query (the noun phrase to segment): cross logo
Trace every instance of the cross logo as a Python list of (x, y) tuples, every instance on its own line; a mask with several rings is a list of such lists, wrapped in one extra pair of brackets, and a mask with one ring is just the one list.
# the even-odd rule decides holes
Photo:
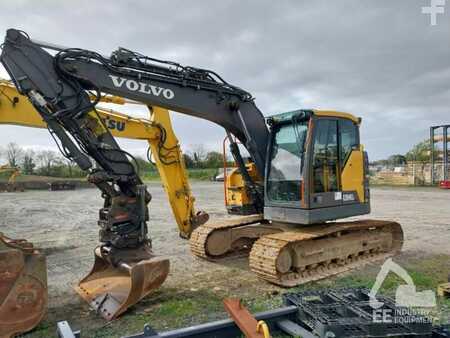
[(445, 7), (445, 1), (447, 0), (430, 0), (430, 6), (426, 7), (422, 7), (422, 13), (425, 14), (429, 14), (430, 16), (430, 25), (435, 26), (437, 23), (437, 14), (444, 14), (445, 10), (444, 5)]

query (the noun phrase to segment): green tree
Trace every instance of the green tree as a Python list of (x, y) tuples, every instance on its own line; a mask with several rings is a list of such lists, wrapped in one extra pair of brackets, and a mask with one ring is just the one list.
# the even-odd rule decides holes
[(372, 161), (370, 163), (371, 165), (380, 166), (386, 166), (390, 163), (388, 163), (388, 160), (384, 159), (380, 159), (382, 160), (378, 160)]
[(389, 165), (396, 166), (400, 166), (406, 164), (407, 161), (405, 156), (400, 154), (396, 154), (390, 156), (387, 161)]
[(70, 159), (68, 158), (64, 158), (61, 163), (63, 168), (62, 167), (63, 175), (66, 177), (78, 177), (79, 175), (79, 173), (77, 169), (78, 167), (76, 163)]
[(208, 168), (218, 168), (223, 167), (223, 157), (221, 153), (215, 151), (211, 151), (206, 154), (205, 163), (205, 167)]
[(35, 153), (31, 150), (28, 151), (26, 151), (22, 159), (22, 172), (27, 175), (32, 175), (36, 166), (34, 159)]
[(195, 168), (200, 169), (204, 168), (206, 155), (207, 153), (204, 146), (201, 144), (197, 144), (192, 146), (192, 156), (194, 163)]
[(194, 168), (195, 164), (193, 158), (188, 154), (184, 153), (183, 156), (184, 162), (187, 169), (191, 169)]
[[(411, 150), (407, 152), (405, 156), (407, 161), (421, 161), (426, 162), (430, 161), (430, 143), (429, 139), (427, 139), (415, 145)], [(435, 155), (436, 153), (436, 149), (434, 149)]]
[(6, 151), (6, 157), (8, 161), (9, 166), (14, 167), (18, 167), (23, 155), (23, 150), (20, 146), (15, 143), (10, 142), (7, 146)]
[(39, 174), (43, 175), (44, 176), (53, 176), (54, 174), (53, 166), (57, 164), (58, 160), (58, 154), (55, 152), (51, 150), (44, 150), (40, 152), (39, 152), (37, 156), (37, 158), (40, 164), (39, 171), (38, 169)]
[(140, 175), (144, 175), (149, 172), (154, 172), (155, 170), (155, 166), (151, 163), (142, 157), (140, 156), (134, 156), (136, 162), (135, 164), (133, 160), (133, 166), (134, 164), (136, 168), (136, 163), (137, 165), (139, 170), (138, 174)]

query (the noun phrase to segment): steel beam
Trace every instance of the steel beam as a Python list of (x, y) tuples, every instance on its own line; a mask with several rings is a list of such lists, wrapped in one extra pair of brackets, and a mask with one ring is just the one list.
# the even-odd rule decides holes
[(435, 127), (430, 127), (430, 158), (431, 166), (430, 175), (431, 173), (430, 182), (432, 186), (433, 186), (435, 182), (434, 167), (435, 167), (434, 150), (434, 133)]
[(443, 176), (443, 180), (446, 181), (448, 180), (448, 134), (448, 126), (443, 126), (443, 172), (444, 170)]
[(440, 142), (440, 137), (435, 142), (435, 131), (442, 128), (443, 156), (443, 181), (448, 181), (449, 179), (448, 170), (449, 172), (449, 156), (448, 154), (449, 150), (448, 143), (449, 134), (448, 130), (450, 129), (450, 123), (445, 125), (438, 125), (430, 127), (430, 148), (431, 154), (430, 152), (431, 172), (431, 185), (435, 185), (435, 171), (434, 171), (436, 163), (436, 159), (434, 155), (434, 147), (435, 143)]
[[(146, 329), (144, 327), (144, 332), (134, 335), (121, 337), (124, 338), (182, 338), (186, 337), (205, 338), (223, 338), (242, 337), (242, 333), (236, 324), (230, 319), (221, 320), (213, 322), (165, 332), (160, 333), (156, 335), (145, 333)], [(271, 330), (279, 330), (277, 323), (283, 320), (289, 320), (296, 321), (296, 318), (298, 310), (297, 306), (287, 306), (282, 308), (260, 313), (255, 315), (256, 320), (264, 320)]]

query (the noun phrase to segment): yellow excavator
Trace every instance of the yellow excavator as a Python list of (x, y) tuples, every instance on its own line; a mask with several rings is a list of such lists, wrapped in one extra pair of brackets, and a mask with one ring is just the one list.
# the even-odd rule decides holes
[[(63, 47), (52, 44), (34, 41), (24, 31), (8, 29), (0, 59), (19, 92), (27, 97), (55, 137), (63, 146), (66, 155), (88, 172), (88, 179), (102, 191), (105, 204), (99, 213), (100, 243), (96, 249), (94, 270), (103, 269), (115, 274), (120, 271), (124, 280), (139, 269), (146, 278), (155, 281), (142, 294), (163, 283), (169, 263), (154, 255), (146, 224), (150, 196), (126, 156), (96, 113), (96, 105), (106, 93), (211, 121), (225, 128), (237, 169), (228, 179), (230, 211), (251, 210), (251, 214), (228, 222), (200, 223), (193, 222), (179, 227), (182, 237), (190, 238), (191, 251), (196, 255), (208, 259), (217, 259), (244, 250), (248, 250), (250, 267), (262, 280), (288, 287), (330, 276), (397, 253), (402, 248), (403, 234), (400, 224), (390, 221), (368, 220), (335, 222), (343, 218), (368, 214), (370, 210), (370, 195), (367, 177), (368, 160), (359, 136), (360, 119), (350, 114), (333, 111), (298, 109), (265, 118), (250, 93), (226, 81), (214, 71), (157, 59), (123, 48), (116, 49), (109, 57), (93, 51)], [(101, 289), (85, 295), (91, 306), (109, 320), (122, 311), (117, 305), (118, 294), (114, 282), (106, 276), (96, 280)], [(244, 161), (238, 142), (248, 150), (250, 161)], [(88, 157), (93, 158), (98, 165), (94, 168)]]
[[(122, 138), (144, 140), (148, 142), (152, 156), (159, 173), (179, 229), (195, 227), (207, 221), (208, 214), (197, 212), (194, 205), (195, 199), (191, 191), (178, 141), (173, 131), (168, 110), (156, 107), (149, 107), (149, 119), (138, 119), (112, 110), (101, 108), (97, 109), (99, 116), (114, 136)], [(47, 305), (47, 280), (45, 256), (29, 242), (23, 239), (15, 240), (0, 233), (0, 304), (0, 337), (8, 336), (29, 330), (39, 323), (45, 313)], [(119, 271), (96, 266), (79, 284), (75, 289), (87, 302), (85, 289), (95, 294), (98, 281), (105, 278), (118, 280), (121, 276), (123, 283), (115, 283), (116, 290), (121, 296), (117, 298), (118, 306), (113, 315), (117, 315), (122, 311), (132, 305), (146, 294), (145, 290), (151, 286), (139, 284), (146, 276), (135, 274), (130, 276)], [(37, 128), (47, 128), (46, 124), (25, 96), (20, 95), (10, 81), (0, 79), (0, 124), (6, 124)], [(124, 105), (127, 101), (119, 97), (108, 96), (101, 98), (104, 102)], [(10, 167), (2, 166), (0, 170), (9, 171)]]
[(7, 182), (5, 186), (5, 191), (10, 192), (23, 192), (24, 188), (21, 186), (17, 184), (16, 179), (21, 173), (20, 168), (18, 167), (14, 167), (7, 165), (1, 165), (0, 168), (0, 173), (6, 172), (11, 174), (10, 175)]

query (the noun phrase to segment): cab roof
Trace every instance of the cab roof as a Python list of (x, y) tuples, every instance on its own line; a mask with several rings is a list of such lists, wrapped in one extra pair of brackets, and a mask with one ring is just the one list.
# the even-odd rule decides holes
[(276, 114), (268, 117), (278, 122), (286, 121), (291, 119), (294, 115), (302, 113), (309, 113), (317, 116), (330, 117), (337, 117), (350, 120), (359, 125), (361, 122), (361, 118), (355, 116), (349, 113), (330, 110), (318, 110), (314, 109), (310, 110), (306, 109), (298, 109), (300, 110), (295, 110)]

